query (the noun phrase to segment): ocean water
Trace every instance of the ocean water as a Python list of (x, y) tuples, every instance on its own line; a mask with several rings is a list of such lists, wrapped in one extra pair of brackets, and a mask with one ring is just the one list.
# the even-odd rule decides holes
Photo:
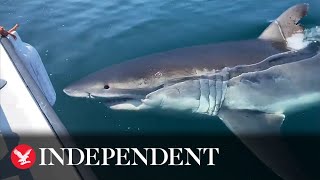
[[(38, 51), (49, 74), (57, 94), (57, 101), (54, 107), (58, 115), (71, 134), (109, 133), (113, 134), (130, 135), (175, 134), (190, 134), (205, 133), (233, 135), (217, 118), (198, 116), (186, 116), (182, 114), (165, 114), (150, 112), (119, 112), (110, 110), (97, 102), (86, 99), (78, 99), (69, 97), (62, 92), (63, 88), (72, 82), (100, 69), (115, 64), (140, 56), (187, 46), (255, 38), (267, 27), (269, 23), (289, 7), (297, 3), (310, 3), (310, 13), (302, 22), (308, 29), (309, 39), (316, 38), (317, 31), (316, 26), (320, 24), (320, 0), (291, 0), (281, 1), (267, 0), (263, 1), (249, 0), (182, 0), (114, 0), (100, 1), (78, 0), (0, 0), (0, 24), (8, 29), (16, 23), (20, 24), (19, 33), (22, 39), (35, 47)], [(291, 133), (320, 133), (319, 118), (320, 105), (288, 116), (284, 124), (283, 131)]]
[(134, 0), (113, 0), (103, 1), (73, 0), (45, 0), (41, 1), (31, 0), (27, 1), (17, 0), (0, 0), (1, 9), (0, 14), (0, 23), (8, 29), (16, 23), (20, 23), (19, 33), (23, 40), (33, 45), (38, 51), (48, 72), (57, 93), (57, 101), (54, 108), (65, 125), (71, 133), (98, 132), (106, 132), (124, 134), (167, 133), (178, 133), (217, 132), (230, 133), (219, 120), (209, 117), (185, 117), (150, 113), (122, 112), (117, 112), (109, 110), (99, 103), (84, 99), (76, 99), (68, 97), (61, 90), (70, 83), (102, 68), (140, 56), (181, 47), (225, 41), (248, 39), (257, 37), (271, 21), (277, 17), (288, 7), (297, 3), (306, 2), (310, 4), (310, 14), (302, 21), (305, 26), (310, 28), (320, 25), (320, 14), (317, 10), (320, 4), (318, 0), (305, 1), (291, 0), (276, 2), (269, 0), (261, 2), (250, 0), (228, 0), (224, 1), (194, 0), (181, 1), (175, 0), (156, 0), (152, 1)]

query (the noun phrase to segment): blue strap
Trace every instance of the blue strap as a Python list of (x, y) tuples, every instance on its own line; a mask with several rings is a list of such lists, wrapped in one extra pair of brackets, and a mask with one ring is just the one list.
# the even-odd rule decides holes
[(2, 89), (7, 83), (8, 82), (2, 79), (0, 79), (0, 89)]

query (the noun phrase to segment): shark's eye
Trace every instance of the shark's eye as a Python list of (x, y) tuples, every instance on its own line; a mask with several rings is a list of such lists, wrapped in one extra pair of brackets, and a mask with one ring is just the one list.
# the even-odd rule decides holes
[(105, 89), (109, 89), (110, 88), (109, 85), (105, 85), (104, 88)]

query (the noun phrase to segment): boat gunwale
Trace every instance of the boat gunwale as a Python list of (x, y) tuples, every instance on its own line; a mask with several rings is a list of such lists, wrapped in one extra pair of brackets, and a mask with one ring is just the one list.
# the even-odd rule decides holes
[[(73, 139), (70, 135), (66, 128), (61, 121), (50, 104), (25, 66), (15, 50), (14, 46), (10, 40), (4, 37), (0, 37), (0, 42), (7, 54), (9, 58), (15, 67), (20, 77), (23, 81), (27, 89), (41, 111), (47, 121), (49, 126), (63, 147), (76, 148), (76, 144)], [(96, 180), (97, 178), (90, 168), (82, 165), (73, 166), (79, 175), (82, 179), (91, 180)]]

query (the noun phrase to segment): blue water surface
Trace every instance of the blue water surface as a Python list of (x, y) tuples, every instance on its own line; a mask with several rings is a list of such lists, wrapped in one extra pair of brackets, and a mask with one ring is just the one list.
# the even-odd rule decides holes
[[(72, 134), (85, 133), (85, 132), (96, 133), (102, 132), (107, 133), (123, 134), (184, 133), (222, 133), (231, 134), (221, 122), (216, 118), (209, 117), (185, 116), (181, 114), (166, 114), (146, 112), (120, 112), (109, 110), (100, 103), (85, 99), (78, 99), (67, 97), (62, 90), (68, 84), (102, 68), (144, 55), (176, 48), (202, 44), (214, 43), (224, 41), (248, 39), (257, 37), (269, 23), (289, 7), (297, 3), (306, 2), (310, 4), (310, 13), (302, 22), (307, 26), (312, 27), (320, 24), (320, 14), (317, 9), (320, 5), (320, 1), (316, 0), (303, 1), (297, 0), (276, 1), (270, 0), (261, 1), (247, 0), (188, 0), (184, 1), (174, 0), (116, 0), (100, 1), (78, 0), (0, 0), (0, 24), (8, 28), (16, 23), (20, 23), (19, 33), (23, 40), (33, 45), (39, 52), (57, 93), (57, 101), (54, 108), (64, 124)], [(319, 130), (316, 118), (318, 108), (313, 108), (308, 111), (289, 116), (285, 124), (288, 130), (297, 131), (317, 132)]]
[[(69, 97), (62, 92), (63, 88), (88, 74), (108, 66), (126, 61), (132, 58), (181, 47), (204, 44), (256, 38), (268, 25), (273, 20), (289, 7), (297, 3), (310, 3), (310, 13), (302, 22), (307, 27), (314, 27), (320, 24), (320, 0), (284, 0), (280, 1), (270, 0), (259, 1), (255, 0), (115, 0), (96, 1), (82, 0), (0, 0), (0, 25), (10, 28), (16, 23), (20, 24), (19, 33), (22, 39), (35, 47), (38, 51), (48, 72), (57, 93), (57, 101), (54, 108), (63, 123), (71, 134), (75, 135), (88, 134), (143, 135), (166, 134), (220, 134), (234, 136), (219, 119), (211, 117), (173, 113), (166, 114), (154, 112), (118, 112), (107, 109), (103, 104), (87, 99), (78, 99)], [(236, 144), (227, 144), (227, 149), (234, 149), (234, 153), (225, 155), (216, 172), (219, 180), (229, 176), (233, 179), (277, 179), (277, 176), (260, 162), (234, 137)], [(296, 134), (301, 133), (316, 134), (320, 132), (319, 113), (320, 105), (287, 116), (283, 129), (283, 133)], [(112, 169), (98, 167), (97, 174), (101, 177), (113, 177), (117, 180), (119, 175), (126, 179), (124, 171)], [(312, 143), (301, 156), (310, 153), (309, 157), (313, 163), (319, 162), (313, 156), (316, 152), (316, 146)], [(161, 179), (159, 172), (155, 173), (145, 171), (139, 174), (154, 179)], [(194, 173), (193, 179), (202, 179), (211, 172), (210, 168), (207, 174)], [(317, 171), (317, 167), (311, 163), (310, 167)], [(137, 172), (131, 172), (132, 177), (137, 177)], [(177, 178), (182, 174), (174, 170)], [(314, 154), (308, 151), (313, 150)], [(213, 145), (217, 142), (213, 140)]]

